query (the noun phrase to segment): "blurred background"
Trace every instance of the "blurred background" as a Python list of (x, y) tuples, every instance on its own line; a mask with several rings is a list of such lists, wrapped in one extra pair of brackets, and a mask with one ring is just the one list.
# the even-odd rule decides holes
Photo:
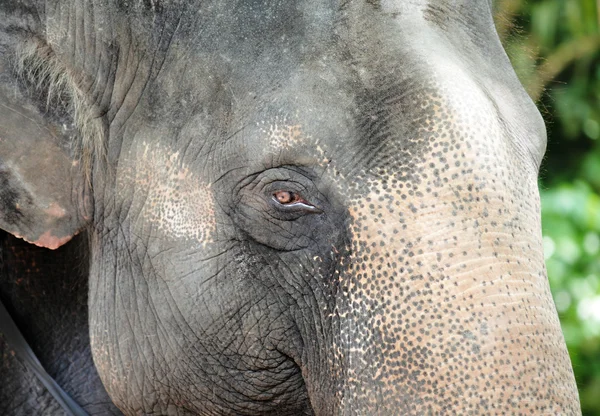
[(550, 283), (573, 364), (579, 390), (584, 415), (600, 415), (600, 29), (600, 0), (495, 0), (495, 17), (497, 29), (519, 78), (545, 118), (548, 132), (548, 150), (540, 173), (544, 250)]

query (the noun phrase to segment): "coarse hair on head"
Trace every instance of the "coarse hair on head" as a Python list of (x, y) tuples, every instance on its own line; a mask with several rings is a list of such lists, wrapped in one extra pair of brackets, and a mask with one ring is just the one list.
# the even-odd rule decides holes
[(31, 37), (24, 42), (15, 55), (14, 64), (15, 73), (30, 88), (30, 94), (34, 95), (39, 104), (43, 105), (48, 116), (70, 121), (74, 126), (76, 133), (70, 140), (69, 144), (72, 148), (73, 154), (82, 164), (88, 183), (91, 183), (91, 174), (94, 161), (105, 161), (105, 130), (103, 117), (87, 97), (83, 88), (83, 79), (77, 77), (61, 62), (52, 49), (47, 43), (38, 37)]

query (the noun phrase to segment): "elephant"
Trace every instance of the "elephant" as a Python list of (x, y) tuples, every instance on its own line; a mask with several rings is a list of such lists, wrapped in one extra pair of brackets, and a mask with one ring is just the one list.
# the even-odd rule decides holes
[[(543, 119), (515, 75), (494, 28), (491, 0), (203, 0), (3, 0), (0, 4), (0, 222), (2, 231), (2, 299), (49, 374), (90, 414), (311, 415), (534, 414), (581, 414), (576, 384), (546, 276), (542, 246), (537, 176), (547, 142)], [(2, 337), (3, 414), (62, 413)]]

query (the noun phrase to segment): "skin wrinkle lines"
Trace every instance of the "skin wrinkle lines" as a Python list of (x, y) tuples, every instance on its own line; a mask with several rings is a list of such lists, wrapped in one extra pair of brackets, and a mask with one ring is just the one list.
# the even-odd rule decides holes
[[(35, 18), (12, 18), (53, 48), (50, 62), (37, 50), (24, 61), (52, 76), (32, 73), (32, 81), (67, 82), (90, 80), (73, 98), (81, 104), (79, 128), (91, 113), (106, 129), (79, 147), (90, 152), (100, 143), (107, 156), (93, 155), (93, 213), (90, 226), (89, 325), (92, 355), (108, 394), (124, 414), (276, 415), (577, 414), (576, 386), (545, 275), (534, 158), (542, 156), (543, 127), (540, 115), (521, 87), (498, 40), (488, 2), (440, 0), (320, 2), (184, 0), (185, 14), (180, 1), (126, 2), (115, 0), (94, 1), (93, 21), (81, 7), (49, 6), (35, 28), (25, 27)], [(6, 197), (9, 208), (0, 205), (0, 219), (12, 215), (19, 191), (37, 189), (47, 199), (35, 173), (16, 178)], [(14, 106), (44, 127), (46, 116), (35, 113), (35, 97), (23, 96)], [(43, 218), (73, 215), (73, 208), (62, 202), (60, 208), (47, 206)], [(20, 43), (0, 22), (0, 49)], [(15, 16), (12, 7), (32, 0), (0, 0), (0, 12)], [(0, 105), (0, 126), (18, 116)], [(21, 143), (5, 130), (0, 145), (0, 159), (4, 159), (4, 142)], [(0, 94), (17, 86), (0, 75)], [(68, 184), (71, 177), (61, 173), (55, 182)], [(57, 131), (56, 141), (74, 141)], [(68, 70), (72, 77), (61, 77), (58, 69)]]

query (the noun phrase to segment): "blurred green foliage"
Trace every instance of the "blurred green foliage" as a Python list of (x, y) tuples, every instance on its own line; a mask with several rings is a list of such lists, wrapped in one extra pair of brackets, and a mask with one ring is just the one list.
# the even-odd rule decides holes
[(599, 0), (496, 0), (495, 14), (498, 31), (518, 75), (530, 95), (537, 103), (546, 121), (548, 132), (548, 151), (542, 167), (540, 182), (544, 247), (550, 283), (575, 371), (584, 415), (600, 415), (600, 30)]

